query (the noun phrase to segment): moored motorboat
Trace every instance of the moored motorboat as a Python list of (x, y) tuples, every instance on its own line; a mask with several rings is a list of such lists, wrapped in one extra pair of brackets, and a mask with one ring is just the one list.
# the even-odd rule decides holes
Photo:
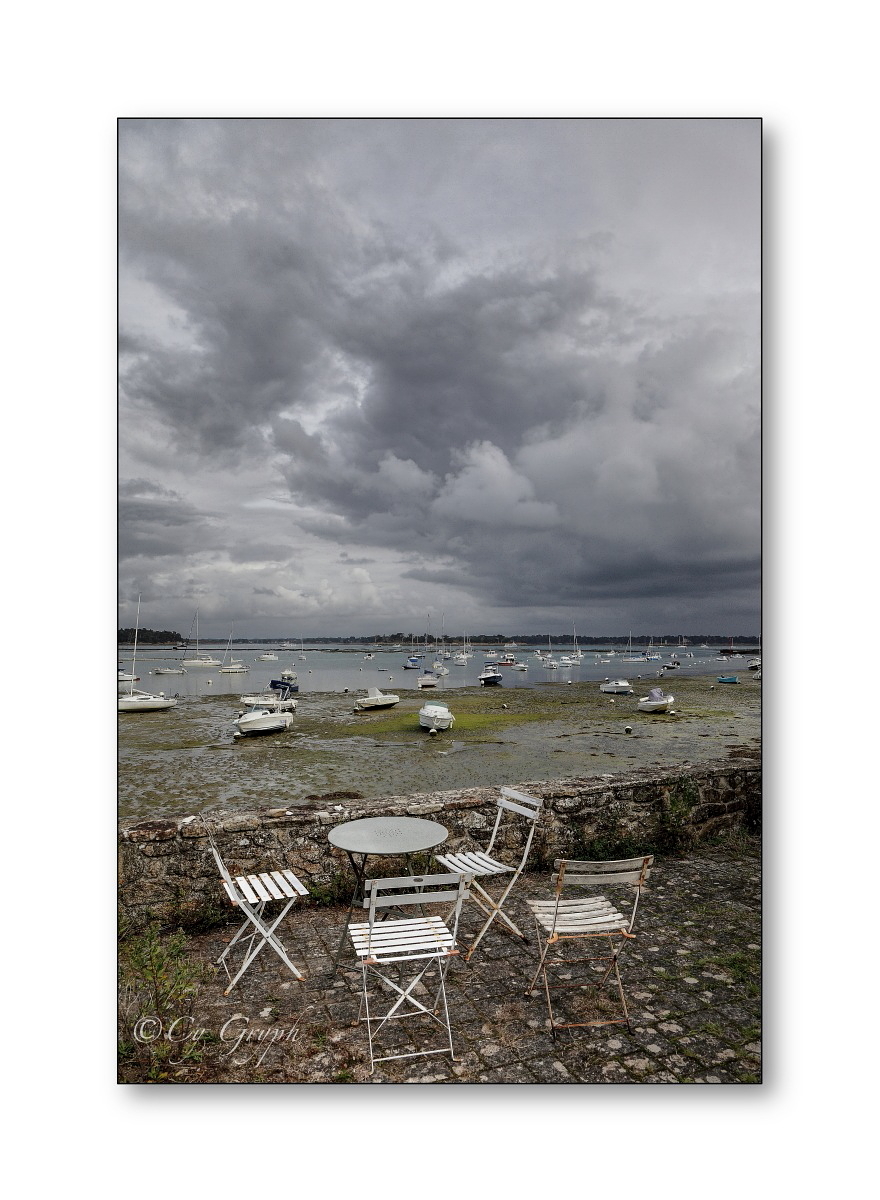
[(523, 661), (515, 661), (512, 665), (512, 670), (523, 671), (528, 671), (528, 663)]
[(420, 689), (437, 687), (439, 683), (439, 679), (433, 670), (426, 670), (417, 678), (417, 687)]
[(454, 724), (455, 718), (445, 703), (437, 701), (430, 701), (425, 703), (419, 711), (419, 720), (420, 726), (427, 729), (432, 733), (441, 730), (447, 730)]
[(262, 735), (286, 731), (293, 723), (293, 714), (289, 711), (277, 711), (262, 705), (254, 705), (240, 715), (234, 723), (238, 732), (235, 736), (245, 736)]
[(501, 684), (503, 676), (496, 663), (492, 662), (487, 662), (477, 678), (481, 686), (496, 686)]
[(600, 692), (608, 694), (632, 694), (634, 690), (627, 679), (606, 679), (600, 686)]
[(184, 675), (188, 672), (182, 667), (155, 667), (152, 672), (155, 675), (163, 675), (167, 674), (180, 675)]
[(670, 711), (674, 702), (674, 697), (670, 694), (664, 693), (662, 687), (655, 687), (650, 689), (648, 696), (639, 698), (637, 705), (638, 710), (645, 712), (665, 713)]
[(274, 661), (278, 661), (278, 655), (270, 651), (267, 651), (257, 656), (256, 661), (270, 662)]
[(365, 697), (358, 697), (355, 701), (355, 709), (360, 710), (365, 710), (387, 708), (397, 704), (400, 698), (397, 694), (383, 693), (376, 687), (369, 687)]

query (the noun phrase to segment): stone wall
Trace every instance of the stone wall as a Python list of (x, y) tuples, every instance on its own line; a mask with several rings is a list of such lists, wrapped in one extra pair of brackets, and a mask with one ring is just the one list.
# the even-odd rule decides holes
[[(627, 853), (675, 851), (724, 827), (740, 823), (754, 831), (760, 828), (761, 766), (757, 759), (685, 767), (671, 772), (641, 771), (626, 775), (520, 783), (513, 786), (544, 799), (544, 815), (536, 833), (530, 859), (531, 868), (549, 868), (557, 857), (586, 857), (598, 847), (633, 847)], [(351, 894), (347, 855), (328, 844), (327, 834), (334, 825), (366, 816), (409, 815), (437, 820), (450, 831), (443, 848), (485, 847), (495, 819), (498, 789), (476, 789), (373, 799), (323, 798), (323, 805), (264, 809), (246, 814), (217, 810), (204, 813), (221, 854), (234, 875), (288, 865), (316, 895), (325, 899)], [(220, 918), (225, 904), (201, 813), (178, 820), (145, 821), (120, 827), (119, 900), (122, 912), (139, 924), (152, 917), (189, 924)], [(515, 854), (527, 822), (517, 820), (495, 849)], [(371, 874), (393, 875), (404, 872), (400, 859), (373, 860)], [(612, 849), (595, 857), (612, 857), (619, 851)], [(415, 869), (430, 870), (427, 857)]]

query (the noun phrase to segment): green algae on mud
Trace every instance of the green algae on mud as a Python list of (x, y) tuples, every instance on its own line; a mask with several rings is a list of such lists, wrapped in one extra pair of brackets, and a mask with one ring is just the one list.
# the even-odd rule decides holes
[[(760, 684), (750, 678), (735, 693), (716, 691), (705, 677), (665, 681), (676, 696), (675, 714), (642, 714), (637, 711), (638, 690), (648, 691), (649, 682), (633, 680), (634, 696), (610, 696), (599, 692), (597, 683), (545, 685), (532, 689), (401, 691), (401, 703), (390, 710), (353, 711), (354, 693), (303, 693), (291, 731), (265, 738), (232, 740), (234, 708), (227, 697), (188, 698), (168, 712), (119, 715), (119, 811), (122, 818), (183, 816), (217, 804), (243, 811), (270, 806), (311, 803), (310, 798), (345, 789), (371, 797), (569, 777), (590, 776), (760, 753)], [(418, 724), (418, 708), (433, 695), (448, 703), (456, 718), (454, 727), (431, 738)]]

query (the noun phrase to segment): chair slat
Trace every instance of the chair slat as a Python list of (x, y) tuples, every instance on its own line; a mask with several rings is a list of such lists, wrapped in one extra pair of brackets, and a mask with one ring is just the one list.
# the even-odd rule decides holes
[(538, 815), (538, 810), (525, 807), (523, 805), (514, 803), (502, 797), (497, 801), (498, 807), (518, 813), (532, 820), (536, 819)]
[[(444, 903), (458, 900), (458, 889), (424, 893), (393, 894), (386, 896), (378, 896), (373, 900), (369, 895), (362, 901), (364, 909), (368, 909), (373, 905), (378, 909), (392, 907), (402, 907), (410, 905), (423, 905), (427, 903)], [(452, 876), (457, 879), (462, 876)]]
[(502, 796), (518, 801), (523, 804), (529, 805), (536, 816), (538, 814), (533, 810), (540, 810), (543, 805), (543, 799), (539, 797), (535, 797), (512, 788), (504, 786), (500, 789)]
[(641, 871), (633, 871), (629, 870), (616, 873), (611, 873), (599, 875), (589, 874), (578, 874), (566, 872), (562, 881), (563, 886), (605, 886), (611, 884), (636, 883), (643, 878)]
[(621, 860), (594, 861), (590, 860), (554, 860), (554, 869), (558, 870), (563, 864), (568, 869), (574, 867), (582, 868), (581, 873), (593, 873), (601, 875), (605, 872), (639, 868), (646, 862), (649, 868), (653, 863), (653, 855), (645, 855), (637, 857)]
[(250, 875), (246, 878), (248, 883), (258, 895), (259, 899), (264, 902), (268, 901), (272, 898), (260, 879), (258, 875)]
[(274, 899), (281, 899), (285, 898), (285, 893), (281, 890), (276, 882), (268, 872), (261, 872), (258, 876), (270, 894)]
[(369, 879), (365, 881), (364, 886), (367, 891), (381, 892), (393, 888), (418, 886), (423, 887), (438, 886), (448, 884), (458, 885), (459, 880), (457, 874), (443, 873), (445, 874), (418, 876), (407, 876), (392, 878)]
[(260, 898), (251, 886), (247, 879), (243, 877), (237, 877), (234, 881), (247, 902), (253, 904), (258, 903)]
[(308, 891), (291, 869), (282, 869), (280, 873), (285, 877), (299, 896), (308, 896)]

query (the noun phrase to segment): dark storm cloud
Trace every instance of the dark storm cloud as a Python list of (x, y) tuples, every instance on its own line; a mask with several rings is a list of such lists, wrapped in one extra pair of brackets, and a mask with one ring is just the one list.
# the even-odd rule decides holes
[[(370, 615), (383, 613), (383, 588), (405, 612), (427, 588), (449, 588), (450, 607), (465, 594), (481, 608), (571, 612), (591, 603), (633, 614), (706, 597), (722, 611), (725, 595), (751, 594), (757, 615), (759, 433), (757, 292), (758, 126), (739, 122), (150, 121), (124, 123), (120, 154), (122, 412), (126, 468), (168, 483), (124, 495), (119, 515), (124, 552), (181, 558), (218, 549), (230, 573), (215, 565), (210, 587), (243, 596), (278, 596), (278, 612), (318, 596), (325, 612), (357, 589)], [(294, 594), (238, 572), (261, 568), (301, 576)], [(300, 542), (303, 556), (293, 568), (290, 547)]]

